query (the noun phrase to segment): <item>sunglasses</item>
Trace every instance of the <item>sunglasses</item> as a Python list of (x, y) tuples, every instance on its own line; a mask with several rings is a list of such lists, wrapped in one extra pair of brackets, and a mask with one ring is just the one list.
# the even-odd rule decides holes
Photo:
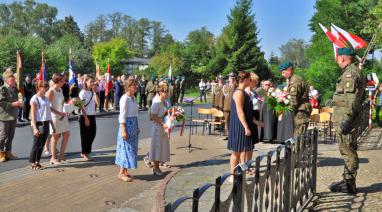
[(270, 84), (264, 84), (264, 86), (270, 86)]
[(168, 90), (163, 90), (165, 91), (160, 91), (163, 93), (168, 93)]

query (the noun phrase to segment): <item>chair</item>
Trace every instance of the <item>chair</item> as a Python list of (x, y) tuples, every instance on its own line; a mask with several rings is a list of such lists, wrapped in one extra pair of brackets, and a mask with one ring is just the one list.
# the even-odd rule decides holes
[[(222, 111), (218, 110), (214, 111), (211, 115), (212, 115), (212, 119), (214, 119), (213, 121), (209, 121), (208, 124), (210, 125), (209, 130), (209, 134), (211, 134), (211, 131), (212, 125), (218, 125), (220, 128), (220, 136), (222, 135), (224, 123), (224, 113)], [(217, 119), (219, 121), (214, 121)]]
[[(203, 108), (198, 108), (197, 112), (198, 114), (198, 119), (192, 119), (191, 122), (191, 130), (193, 134), (193, 130), (194, 126), (196, 127), (196, 132), (197, 134), (198, 123), (202, 123), (203, 129), (202, 133), (204, 136), (204, 133), (205, 127), (208, 122), (209, 115), (211, 115), (211, 109)], [(205, 116), (205, 118), (200, 117), (202, 116)], [(195, 122), (195, 125), (194, 124)]]
[(319, 114), (319, 109), (313, 108), (312, 113), (311, 111), (311, 115), (318, 114)]
[(327, 112), (323, 112), (319, 113), (320, 120), (317, 126), (320, 132), (322, 130), (324, 133), (324, 139), (326, 142), (327, 138), (328, 132), (331, 132), (331, 114)]
[(329, 107), (324, 107), (320, 109), (321, 114), (322, 112), (326, 112), (332, 114), (333, 112), (333, 108)]
[(314, 129), (312, 128), (317, 127), (317, 125), (320, 121), (320, 117), (319, 114), (313, 114), (310, 116), (310, 120), (309, 124), (308, 129)]

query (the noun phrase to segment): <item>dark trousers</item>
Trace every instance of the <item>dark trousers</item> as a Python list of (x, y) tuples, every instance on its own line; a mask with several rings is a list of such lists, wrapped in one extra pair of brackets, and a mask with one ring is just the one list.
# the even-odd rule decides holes
[(207, 102), (206, 97), (206, 91), (204, 90), (200, 90), (200, 102), (204, 102), (202, 101), (204, 97), (204, 101)]
[(104, 108), (105, 96), (105, 91), (100, 91), (100, 95), (99, 93), (100, 97), (99, 109), (101, 112)]
[(181, 92), (180, 95), (180, 103), (183, 103), (184, 92)]
[(26, 97), (24, 104), (24, 112), (23, 116), (24, 114), (24, 119), (29, 119), (30, 109), (31, 108), (30, 103), (31, 97), (27, 98)]
[(34, 136), (33, 139), (33, 143), (32, 148), (30, 153), (29, 162), (31, 163), (40, 162), (41, 157), (43, 149), (44, 146), (46, 141), (49, 134), (49, 121), (43, 121), (45, 122), (40, 122), (36, 123), (38, 126), (39, 131), (40, 129), (40, 135), (38, 136)]
[(146, 94), (140, 94), (139, 107), (142, 108), (142, 105), (145, 109), (147, 106), (147, 98)]
[(380, 120), (379, 113), (381, 109), (382, 105), (377, 105), (376, 108), (376, 119), (375, 117), (376, 122), (379, 122)]
[(120, 96), (116, 94), (114, 94), (114, 108), (115, 110), (119, 110), (119, 101), (121, 96)]
[(9, 121), (0, 121), (0, 151), (6, 151), (4, 152), (11, 151), (12, 149), (12, 142), (14, 137), (16, 125), (16, 120), (11, 120)]
[(79, 120), (80, 126), (80, 134), (81, 140), (82, 154), (91, 154), (92, 144), (96, 136), (96, 120), (94, 115), (89, 115), (88, 117), (90, 121), (90, 126), (88, 127), (85, 126), (85, 120), (84, 116), (81, 115)]
[(22, 119), (23, 109), (24, 108), (18, 108), (18, 119), (21, 120)]

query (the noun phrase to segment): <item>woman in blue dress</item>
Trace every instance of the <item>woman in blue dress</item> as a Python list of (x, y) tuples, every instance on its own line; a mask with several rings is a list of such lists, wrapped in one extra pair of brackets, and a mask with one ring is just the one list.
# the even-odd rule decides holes
[(229, 128), (228, 149), (232, 151), (231, 158), (230, 157), (231, 173), (234, 173), (234, 168), (240, 163), (244, 163), (249, 154), (253, 151), (254, 146), (255, 134), (255, 125), (253, 121), (253, 105), (250, 96), (243, 90), (250, 85), (251, 80), (249, 72), (240, 71), (237, 77), (237, 81), (239, 82), (239, 85), (235, 91), (234, 91), (231, 103), (231, 108), (229, 124)]
[(133, 179), (132, 175), (128, 173), (127, 169), (137, 169), (138, 139), (139, 130), (138, 125), (138, 106), (134, 95), (137, 90), (137, 81), (134, 79), (129, 79), (124, 82), (125, 94), (121, 97), (120, 102), (119, 126), (116, 154), (115, 164), (120, 165), (120, 170), (118, 175), (118, 179), (127, 182), (131, 182)]

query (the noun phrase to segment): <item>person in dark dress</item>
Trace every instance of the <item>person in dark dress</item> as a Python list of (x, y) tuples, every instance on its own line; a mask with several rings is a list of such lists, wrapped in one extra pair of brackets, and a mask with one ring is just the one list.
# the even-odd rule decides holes
[(243, 90), (250, 85), (250, 73), (241, 71), (237, 76), (237, 78), (239, 85), (235, 91), (234, 91), (231, 103), (231, 109), (230, 122), (228, 144), (227, 148), (232, 151), (230, 161), (231, 169), (231, 173), (233, 173), (235, 167), (240, 163), (244, 163), (247, 155), (251, 153), (254, 147), (255, 133), (255, 125), (253, 121), (253, 107), (250, 96)]
[(25, 108), (24, 113), (24, 119), (28, 121), (30, 121), (29, 117), (30, 113), (30, 107), (31, 109), (30, 102), (30, 101), (32, 97), (35, 93), (35, 88), (30, 75), (27, 75), (23, 84), (24, 90), (25, 99), (24, 104)]
[[(260, 140), (262, 140), (262, 142), (271, 142), (275, 140), (277, 136), (277, 118), (275, 113), (273, 109), (266, 104), (268, 103), (263, 102), (261, 106), (260, 113), (260, 120), (263, 122), (264, 126), (261, 130), (260, 135)], [(269, 89), (273, 86), (272, 82), (269, 78), (268, 80), (264, 80), (261, 87), (256, 90), (257, 94), (262, 98), (265, 99), (268, 97), (269, 93), (268, 94)]]

